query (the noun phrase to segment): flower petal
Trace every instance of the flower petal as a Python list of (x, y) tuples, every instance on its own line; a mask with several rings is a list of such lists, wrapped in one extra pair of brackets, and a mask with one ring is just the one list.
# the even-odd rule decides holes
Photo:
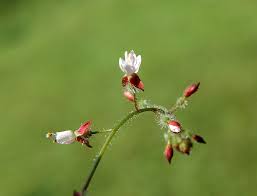
[(141, 63), (141, 55), (138, 55), (136, 58), (136, 63), (134, 67), (135, 67), (135, 72), (136, 74), (139, 70)]
[(136, 56), (133, 50), (132, 49), (128, 55), (128, 59), (127, 59), (126, 63), (129, 64), (129, 65), (134, 67), (136, 63)]
[(126, 64), (124, 60), (125, 59), (119, 58), (119, 65), (121, 70), (126, 73), (124, 68)]
[(63, 144), (70, 144), (74, 142), (76, 137), (74, 133), (72, 133), (74, 132), (70, 130), (66, 130), (68, 131), (56, 132), (56, 143)]
[(124, 68), (124, 73), (126, 73), (126, 75), (130, 75), (134, 73), (135, 72), (135, 68), (132, 66), (128, 64), (126, 64)]
[(128, 52), (126, 50), (124, 56), (125, 54), (125, 61), (127, 61), (128, 57)]

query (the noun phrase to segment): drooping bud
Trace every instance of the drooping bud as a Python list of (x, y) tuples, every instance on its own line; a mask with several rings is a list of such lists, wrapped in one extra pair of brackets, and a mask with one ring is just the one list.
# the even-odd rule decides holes
[(143, 91), (144, 91), (144, 85), (140, 78), (139, 77), (136, 73), (134, 73), (128, 77), (130, 83), (137, 88)]
[(164, 155), (165, 156), (169, 163), (170, 165), (171, 161), (171, 160), (173, 156), (173, 149), (171, 144), (169, 143), (168, 143), (165, 148)]
[(168, 122), (168, 125), (170, 129), (173, 133), (179, 133), (181, 131), (181, 127), (180, 123), (174, 120), (172, 120)]
[(187, 138), (188, 139), (183, 139), (181, 143), (179, 144), (178, 149), (179, 151), (185, 154), (189, 155), (190, 153), (191, 147), (192, 149), (192, 144), (191, 140)]
[(206, 143), (206, 142), (201, 136), (197, 135), (193, 135), (192, 138), (194, 140), (199, 143), (207, 144)]
[(133, 94), (131, 92), (127, 91), (126, 90), (123, 94), (129, 101), (134, 102), (135, 99)]
[(82, 196), (82, 194), (80, 193), (75, 190), (74, 189), (73, 196)]
[(189, 97), (197, 91), (199, 87), (200, 83), (201, 82), (197, 82), (199, 83), (193, 84), (189, 86), (185, 89), (184, 94), (185, 97)]

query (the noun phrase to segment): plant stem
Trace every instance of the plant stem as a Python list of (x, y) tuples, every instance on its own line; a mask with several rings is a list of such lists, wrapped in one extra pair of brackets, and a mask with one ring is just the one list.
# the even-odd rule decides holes
[(94, 160), (93, 166), (86, 180), (82, 190), (82, 196), (85, 196), (90, 183), (99, 164), (107, 148), (114, 136), (118, 131), (128, 120), (141, 113), (149, 111), (153, 112), (157, 112), (157, 111), (165, 113), (164, 112), (164, 111), (159, 108), (155, 107), (150, 107), (152, 108), (144, 108), (136, 110), (131, 112), (126, 116), (113, 128), (102, 147), (100, 151), (96, 157), (95, 162)]
[(136, 93), (134, 93), (134, 105), (137, 112), (139, 110), (138, 106), (137, 97)]

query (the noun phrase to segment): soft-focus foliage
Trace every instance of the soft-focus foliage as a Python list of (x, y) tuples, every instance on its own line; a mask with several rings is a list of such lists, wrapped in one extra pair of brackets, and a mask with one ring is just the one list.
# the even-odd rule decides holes
[(94, 128), (111, 128), (115, 120), (132, 108), (131, 104), (124, 100), (120, 85), (122, 76), (118, 64), (119, 57), (123, 55), (123, 51), (133, 49), (142, 56), (140, 71), (140, 77), (145, 83), (145, 97), (151, 97), (154, 102), (171, 106), (182, 93), (185, 87), (195, 81), (201, 81), (200, 91), (191, 98), (185, 112), (178, 115), (184, 128), (190, 127), (206, 139), (207, 145), (203, 146), (195, 145), (192, 155), (183, 156), (176, 153), (170, 166), (162, 155), (165, 142), (160, 140), (162, 130), (152, 121), (152, 113), (139, 117), (120, 132), (105, 156), (90, 188), (90, 195), (123, 196), (139, 195), (144, 196), (190, 195), (205, 196), (220, 195), (229, 196), (254, 195), (257, 191), (256, 185), (257, 145), (256, 107), (257, 89), (257, 3), (253, 1), (224, 0), (220, 1), (183, 1), (179, 0), (171, 1), (118, 1), (68, 1), (54, 2), (49, 0), (41, 1), (7, 1), (1, 1), (0, 12), (0, 105), (1, 133), (0, 144), (1, 162), (0, 195), (43, 196), (72, 195), (72, 190), (80, 188), (94, 157), (104, 137), (92, 141), (93, 149), (86, 149), (77, 144), (64, 146), (51, 144), (45, 137), (44, 132), (71, 129), (88, 119), (94, 119)]

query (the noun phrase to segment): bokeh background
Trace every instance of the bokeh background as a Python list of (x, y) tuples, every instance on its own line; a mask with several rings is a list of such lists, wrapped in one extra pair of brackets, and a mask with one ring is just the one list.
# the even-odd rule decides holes
[(202, 135), (207, 141), (208, 145), (195, 145), (191, 156), (184, 156), (176, 153), (170, 166), (163, 157), (164, 141), (162, 132), (151, 114), (141, 115), (121, 130), (108, 150), (96, 173), (89, 191), (90, 195), (122, 196), (168, 196), (212, 196), (221, 195), (228, 196), (255, 195), (257, 191), (257, 145), (256, 141), (257, 133), (256, 119), (257, 109), (257, 1), (225, 0), (220, 1), (208, 0), (173, 0), (147, 1), (139, 0), (121, 1), (117, 0), (87, 1), (58, 1), (1, 0), (0, 5), (0, 152), (0, 196), (42, 196), (71, 195), (74, 189), (80, 189), (94, 157), (105, 137), (101, 136), (92, 139), (93, 150), (85, 149), (78, 144), (70, 145), (61, 145), (53, 144), (45, 138), (45, 132), (77, 128), (83, 121), (93, 119), (94, 129), (110, 128), (133, 107), (122, 96), (121, 81), (122, 73), (118, 66), (118, 58), (123, 56), (125, 50), (134, 49), (136, 53), (143, 55), (140, 75), (145, 84), (145, 92), (143, 96), (155, 103), (170, 107), (188, 84), (197, 81), (201, 82), (200, 92), (193, 96), (187, 109), (177, 114), (184, 126)]

